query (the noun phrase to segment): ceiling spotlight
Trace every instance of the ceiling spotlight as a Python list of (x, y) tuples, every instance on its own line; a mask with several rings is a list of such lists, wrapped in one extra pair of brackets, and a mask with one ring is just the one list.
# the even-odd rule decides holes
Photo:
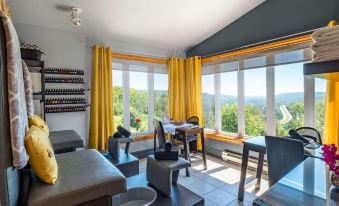
[(80, 14), (82, 11), (80, 8), (76, 7), (71, 7), (71, 21), (72, 25), (77, 27), (82, 25), (82, 21), (80, 17)]

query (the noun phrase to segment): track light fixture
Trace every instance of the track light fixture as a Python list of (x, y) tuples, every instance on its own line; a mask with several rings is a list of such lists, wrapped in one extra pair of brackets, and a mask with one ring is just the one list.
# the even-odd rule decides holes
[(76, 7), (71, 7), (71, 21), (72, 25), (78, 27), (82, 25), (82, 21), (80, 17), (80, 14), (82, 11), (80, 8)]

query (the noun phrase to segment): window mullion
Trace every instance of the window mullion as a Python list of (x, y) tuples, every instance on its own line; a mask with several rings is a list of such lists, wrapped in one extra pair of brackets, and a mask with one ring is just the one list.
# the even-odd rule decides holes
[(314, 77), (308, 76), (304, 76), (304, 126), (311, 127), (315, 128), (315, 94), (314, 96), (315, 88), (315, 82)]
[[(266, 67), (266, 93), (267, 97), (266, 99), (267, 109), (266, 128), (266, 134), (269, 135), (275, 136), (275, 75), (274, 66), (270, 66)], [(266, 61), (268, 65), (274, 65), (274, 57), (275, 56), (271, 55), (266, 57)]]
[(238, 107), (238, 132), (239, 136), (244, 136), (245, 134), (245, 102), (244, 83), (244, 71), (242, 70), (244, 67), (244, 63), (242, 60), (238, 62), (237, 83), (237, 87), (238, 93), (237, 97)]
[[(221, 130), (221, 86), (220, 81), (221, 83), (221, 77), (219, 73), (215, 73), (217, 74), (214, 74), (214, 84), (215, 102), (215, 129), (218, 134)], [(217, 70), (217, 67), (220, 67), (220, 65), (215, 65), (215, 70)]]
[[(154, 95), (154, 73), (148, 73), (147, 79), (148, 83), (148, 130), (151, 131), (154, 129), (153, 123), (154, 115), (154, 106), (155, 102)], [(150, 66), (149, 69), (149, 71), (153, 71), (154, 68)]]
[(123, 123), (125, 128), (129, 130), (130, 130), (130, 103), (129, 84), (129, 65), (127, 64), (123, 64), (123, 72), (122, 70), (123, 78), (122, 84), (123, 86)]

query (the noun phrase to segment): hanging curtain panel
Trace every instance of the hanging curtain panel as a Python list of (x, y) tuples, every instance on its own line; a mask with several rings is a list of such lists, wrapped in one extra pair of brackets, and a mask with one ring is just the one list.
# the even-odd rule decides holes
[(186, 114), (186, 97), (187, 95), (185, 91), (186, 72), (185, 71), (185, 60), (182, 58), (171, 58), (168, 60), (168, 64), (169, 92), (168, 90), (169, 96), (169, 117), (175, 121), (185, 121), (187, 117)]
[(113, 107), (112, 76), (112, 65), (111, 50), (109, 47), (99, 46), (97, 45), (93, 47), (92, 54), (92, 67), (91, 90), (91, 101), (90, 120), (89, 143), (89, 147), (94, 149), (101, 150), (107, 149), (107, 141), (109, 136), (113, 135), (113, 130), (114, 126), (113, 119)]

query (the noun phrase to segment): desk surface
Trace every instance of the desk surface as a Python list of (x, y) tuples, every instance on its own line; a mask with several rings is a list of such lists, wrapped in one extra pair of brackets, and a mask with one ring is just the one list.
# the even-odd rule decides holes
[[(316, 206), (326, 205), (326, 199), (329, 199), (330, 192), (329, 185), (330, 185), (328, 176), (326, 168), (324, 162), (317, 158), (309, 157), (301, 163), (284, 177), (275, 184), (267, 191), (255, 200), (254, 205), (318, 205)], [(339, 202), (332, 200), (331, 205), (335, 205), (339, 204)], [(334, 196), (339, 196), (339, 195), (334, 194)]]
[[(265, 136), (258, 136), (249, 139), (244, 142), (244, 143), (252, 146), (255, 147), (266, 149)], [(310, 149), (306, 147), (304, 148), (305, 152), (305, 156), (313, 157), (318, 158), (322, 158), (321, 149), (321, 147), (319, 147), (315, 149)]]

